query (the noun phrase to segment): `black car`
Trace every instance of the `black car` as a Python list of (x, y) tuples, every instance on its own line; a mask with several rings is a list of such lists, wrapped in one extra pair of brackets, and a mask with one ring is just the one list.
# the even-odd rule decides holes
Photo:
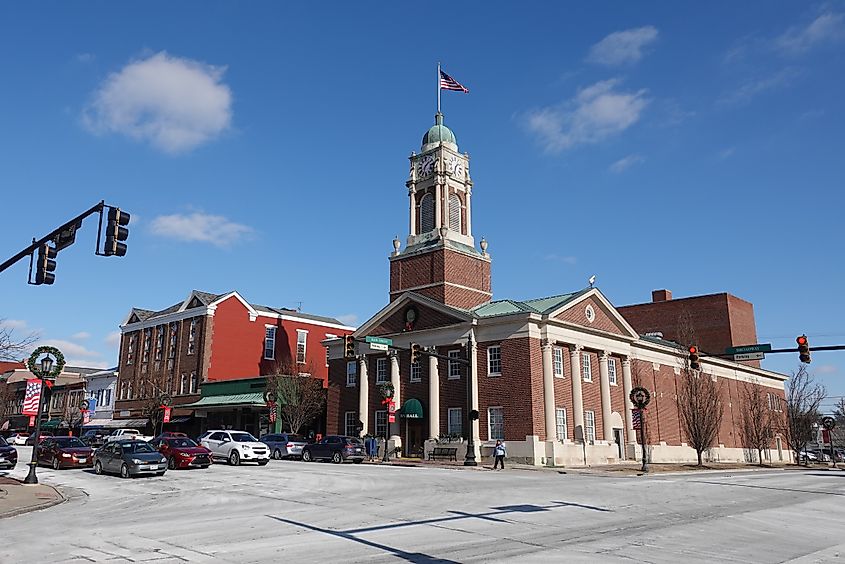
[(93, 448), (99, 448), (105, 444), (105, 439), (108, 433), (101, 429), (91, 429), (85, 431), (79, 438), (85, 444)]
[(17, 463), (18, 458), (17, 451), (14, 447), (8, 444), (4, 438), (0, 437), (0, 468), (14, 469)]
[(167, 459), (151, 445), (145, 441), (135, 440), (112, 441), (94, 452), (94, 470), (96, 474), (113, 473), (118, 473), (124, 478), (141, 475), (154, 475), (163, 476), (167, 469)]
[(356, 463), (362, 463), (365, 457), (365, 450), (363, 442), (358, 438), (347, 436), (342, 436), (330, 435), (316, 443), (307, 445), (302, 448), (302, 461), (309, 462), (316, 460), (330, 460), (334, 463), (341, 463), (350, 460)]

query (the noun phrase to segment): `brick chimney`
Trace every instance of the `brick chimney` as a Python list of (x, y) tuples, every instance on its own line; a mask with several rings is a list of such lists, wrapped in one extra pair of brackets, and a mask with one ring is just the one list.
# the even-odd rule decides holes
[(652, 291), (652, 303), (668, 301), (672, 300), (672, 294), (670, 290), (664, 289), (656, 290)]

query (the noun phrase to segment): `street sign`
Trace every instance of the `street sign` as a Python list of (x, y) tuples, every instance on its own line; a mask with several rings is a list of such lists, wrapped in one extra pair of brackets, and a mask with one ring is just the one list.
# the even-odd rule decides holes
[[(375, 344), (389, 346), (393, 344), (392, 339), (386, 338), (376, 337), (370, 336), (366, 336), (364, 341), (371, 344)], [(387, 350), (385, 349), (375, 349), (378, 350)]]
[(388, 345), (387, 344), (377, 343), (369, 343), (369, 348), (372, 350), (384, 351), (388, 351), (389, 349)]
[(395, 423), (395, 415), (393, 414), (389, 414), (388, 417), (388, 423)]
[(761, 352), (759, 353), (752, 353), (734, 354), (734, 361), (762, 360), (766, 356)]
[(726, 350), (726, 354), (734, 354), (732, 355), (751, 353), (761, 353), (770, 352), (772, 349), (771, 344), (764, 343), (766, 344), (760, 344), (748, 345), (733, 347), (728, 347)]
[(169, 407), (164, 407), (163, 422), (164, 423), (169, 423), (171, 418), (171, 408)]

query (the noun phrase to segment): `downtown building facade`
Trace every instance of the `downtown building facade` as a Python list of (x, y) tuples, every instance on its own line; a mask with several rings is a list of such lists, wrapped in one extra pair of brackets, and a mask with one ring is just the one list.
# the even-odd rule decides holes
[[(472, 232), (472, 185), (468, 154), (459, 153), (456, 138), (439, 113), (423, 139), (421, 153), (411, 155), (407, 183), (409, 202), (409, 234), (405, 247), (396, 239), (390, 260), (390, 303), (355, 331), (355, 338), (388, 337), (399, 350), (382, 352), (358, 342), (356, 358), (347, 358), (341, 340), (326, 340), (329, 352), (327, 432), (337, 434), (387, 436), (389, 448), (400, 447), (405, 456), (424, 455), (445, 442), (465, 453), (466, 438), (472, 435), (478, 456), (488, 457), (497, 438), (506, 441), (510, 458), (537, 465), (574, 465), (611, 463), (641, 457), (629, 393), (634, 386), (647, 387), (653, 398), (645, 415), (652, 461), (694, 461), (697, 453), (686, 443), (678, 408), (679, 377), (686, 362), (686, 351), (667, 335), (677, 316), (644, 313), (634, 323), (654, 322), (656, 328), (641, 332), (595, 287), (532, 300), (492, 300), (491, 259), (485, 239), (476, 244)], [(750, 364), (705, 356), (701, 373), (718, 381), (724, 412), (716, 443), (707, 453), (708, 460), (741, 461), (748, 459), (739, 434), (740, 397), (743, 386), (762, 386), (773, 410), (782, 407), (785, 376)], [(732, 344), (749, 344), (748, 317), (727, 313), (714, 321)], [(790, 460), (785, 442), (775, 434), (767, 456), (774, 460)], [(390, 383), (399, 412), (391, 424), (381, 391)], [(408, 350), (413, 342), (442, 357), (425, 356), (413, 365)], [(472, 357), (471, 369), (459, 361)], [(470, 420), (471, 411), (478, 412), (478, 420)], [(754, 338), (752, 309), (750, 321)]]
[(114, 415), (116, 422), (125, 421), (126, 426), (144, 428), (149, 425), (148, 410), (163, 393), (171, 398), (171, 421), (162, 425), (164, 430), (185, 432), (193, 436), (214, 428), (243, 430), (259, 435), (270, 431), (269, 411), (264, 398), (266, 378), (269, 374), (282, 373), (327, 380), (328, 360), (322, 341), (349, 334), (354, 329), (333, 318), (309, 314), (293, 309), (277, 308), (249, 303), (237, 291), (215, 294), (194, 290), (182, 301), (160, 311), (133, 308), (121, 325), (121, 341)]

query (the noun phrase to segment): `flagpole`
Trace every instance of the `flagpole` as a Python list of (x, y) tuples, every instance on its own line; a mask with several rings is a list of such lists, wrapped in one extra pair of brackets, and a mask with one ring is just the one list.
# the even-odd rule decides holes
[(438, 61), (437, 70), (437, 113), (440, 114), (441, 112), (441, 98), (440, 77), (441, 72), (440, 68), (440, 64)]

